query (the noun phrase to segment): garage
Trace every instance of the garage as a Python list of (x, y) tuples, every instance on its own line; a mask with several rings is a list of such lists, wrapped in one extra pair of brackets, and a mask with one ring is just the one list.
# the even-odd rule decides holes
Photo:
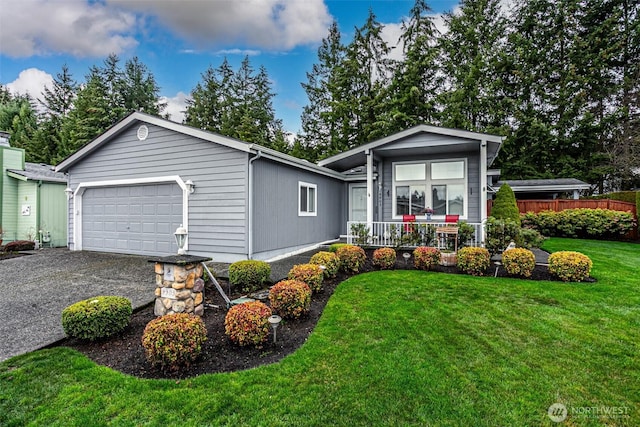
[(181, 188), (175, 183), (163, 183), (161, 184), (135, 185), (87, 188), (82, 197), (82, 248), (86, 250), (147, 255), (168, 255), (177, 252), (173, 233), (183, 221), (183, 194)]

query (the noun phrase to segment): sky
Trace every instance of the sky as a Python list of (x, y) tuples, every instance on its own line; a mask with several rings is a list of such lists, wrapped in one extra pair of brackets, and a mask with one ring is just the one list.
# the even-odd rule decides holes
[[(282, 120), (286, 131), (297, 133), (301, 130), (300, 115), (308, 99), (300, 84), (307, 81), (306, 74), (317, 61), (317, 50), (331, 23), (336, 20), (342, 34), (342, 42), (347, 45), (352, 39), (355, 28), (364, 25), (370, 9), (384, 26), (383, 37), (392, 47), (397, 44), (402, 19), (408, 15), (415, 1), (397, 0), (375, 1), (361, 0), (56, 0), (0, 0), (0, 83), (16, 94), (28, 93), (39, 99), (45, 85), (50, 87), (54, 77), (66, 63), (75, 80), (83, 83), (91, 65), (101, 65), (108, 54), (115, 53), (124, 61), (136, 56), (147, 66), (156, 79), (172, 120), (181, 122), (189, 93), (201, 79), (201, 74), (210, 66), (217, 68), (226, 57), (235, 71), (246, 54), (255, 70), (264, 65), (272, 82), (276, 117)], [(428, 3), (434, 11), (435, 25), (442, 26), (442, 13), (456, 9), (457, 0), (433, 0)], [(394, 54), (397, 58), (402, 49), (396, 49)]]

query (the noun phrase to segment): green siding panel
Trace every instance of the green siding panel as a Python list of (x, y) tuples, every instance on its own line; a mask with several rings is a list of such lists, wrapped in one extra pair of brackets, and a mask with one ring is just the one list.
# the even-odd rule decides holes
[[(39, 230), (50, 233), (51, 239), (50, 245), (56, 247), (62, 247), (67, 245), (67, 198), (65, 192), (66, 184), (43, 183), (40, 188), (39, 213), (40, 223)], [(49, 246), (48, 242), (45, 246)]]
[(37, 197), (38, 183), (31, 181), (19, 181), (18, 186), (17, 209), (17, 233), (16, 240), (34, 240), (37, 236), (37, 214), (38, 210)]
[(0, 147), (0, 165), (1, 169), (0, 178), (0, 197), (2, 201), (0, 209), (0, 224), (4, 232), (3, 239), (4, 243), (19, 239), (18, 224), (18, 183), (21, 182), (14, 178), (7, 176), (7, 169), (24, 169), (24, 149), (5, 147)]

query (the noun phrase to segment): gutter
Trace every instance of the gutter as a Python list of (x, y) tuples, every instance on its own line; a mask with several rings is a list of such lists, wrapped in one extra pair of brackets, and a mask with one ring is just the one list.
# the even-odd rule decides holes
[(252, 208), (253, 186), (253, 162), (254, 162), (262, 157), (262, 151), (258, 149), (257, 155), (249, 160), (249, 166), (248, 177), (249, 181), (248, 188), (248, 195), (247, 208), (248, 212), (247, 231), (248, 240), (247, 244), (248, 248), (248, 259), (252, 259), (253, 255), (253, 212)]

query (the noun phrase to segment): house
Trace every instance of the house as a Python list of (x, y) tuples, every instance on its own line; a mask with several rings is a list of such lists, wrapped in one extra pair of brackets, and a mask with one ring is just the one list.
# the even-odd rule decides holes
[(65, 174), (53, 171), (53, 167), (49, 165), (25, 162), (25, 153), (23, 149), (10, 146), (9, 133), (1, 132), (0, 137), (0, 164), (2, 168), (0, 176), (0, 195), (2, 202), (0, 209), (0, 217), (3, 243), (19, 240), (36, 240), (46, 246), (67, 246), (67, 198), (64, 191), (67, 184), (67, 178)]
[(141, 113), (134, 112), (58, 165), (55, 171), (68, 173), (68, 185), (72, 193), (69, 203), (69, 247), (73, 250), (87, 250), (152, 255), (175, 254), (174, 231), (181, 224), (188, 230), (187, 249), (190, 254), (208, 256), (224, 263), (244, 259), (272, 259), (311, 248), (349, 233), (348, 221), (363, 221), (373, 228), (376, 223), (402, 221), (403, 214), (419, 214), (427, 205), (435, 208), (434, 220), (443, 220), (445, 214), (452, 213), (477, 226), (486, 218), (487, 168), (495, 158), (502, 142), (502, 137), (430, 126), (418, 126), (324, 160), (317, 165), (255, 144), (251, 144)]

